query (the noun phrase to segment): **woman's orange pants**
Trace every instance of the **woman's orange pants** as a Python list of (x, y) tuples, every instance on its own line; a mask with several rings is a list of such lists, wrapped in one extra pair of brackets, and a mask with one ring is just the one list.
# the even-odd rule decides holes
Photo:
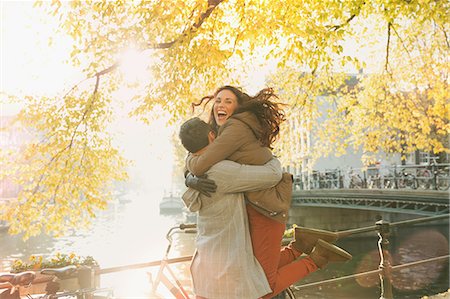
[(296, 260), (303, 253), (298, 251), (290, 246), (282, 247), (281, 244), (285, 228), (284, 224), (263, 215), (255, 210), (251, 205), (247, 204), (247, 211), (251, 237), (252, 241), (254, 255), (261, 265), (265, 273), (270, 286), (273, 292), (264, 296), (263, 299), (271, 298), (299, 280), (318, 269), (317, 265), (308, 257), (302, 259)]

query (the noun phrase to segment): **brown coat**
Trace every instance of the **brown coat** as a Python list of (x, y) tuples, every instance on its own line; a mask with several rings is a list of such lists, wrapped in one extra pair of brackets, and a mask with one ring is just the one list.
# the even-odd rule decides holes
[[(220, 129), (217, 137), (214, 142), (209, 145), (206, 151), (199, 155), (189, 155), (186, 162), (187, 167), (189, 171), (198, 176), (202, 175), (213, 165), (220, 161), (227, 159), (241, 164), (256, 165), (262, 165), (268, 162), (273, 156), (269, 148), (262, 146), (258, 138), (261, 134), (261, 126), (258, 120), (254, 114), (250, 112), (243, 112), (232, 116)], [(255, 192), (245, 192), (246, 197), (249, 201), (259, 212), (280, 222), (286, 223), (288, 216), (288, 211), (291, 203), (292, 189), (292, 174), (284, 173), (281, 180), (275, 187), (268, 189)]]

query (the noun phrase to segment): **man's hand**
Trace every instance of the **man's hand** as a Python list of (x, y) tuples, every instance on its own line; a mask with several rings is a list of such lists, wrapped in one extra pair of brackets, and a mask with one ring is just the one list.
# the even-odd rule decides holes
[(208, 197), (211, 197), (211, 193), (212, 193), (216, 192), (217, 186), (213, 180), (207, 179), (206, 175), (200, 176), (202, 177), (197, 177), (190, 173), (186, 176), (185, 182), (186, 186), (194, 189), (199, 191), (202, 194)]

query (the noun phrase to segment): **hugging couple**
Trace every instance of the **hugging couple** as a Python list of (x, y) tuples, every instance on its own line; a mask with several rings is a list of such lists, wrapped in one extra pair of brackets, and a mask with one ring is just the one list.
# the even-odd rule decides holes
[(250, 96), (238, 88), (231, 86), (222, 86), (213, 95), (204, 97), (196, 106), (213, 101), (213, 105), (208, 123), (198, 118), (189, 119), (180, 128), (179, 135), (181, 142), (189, 153), (186, 159), (186, 184), (188, 188), (182, 198), (189, 210), (197, 212), (197, 225), (196, 250), (191, 265), (191, 273), (194, 292), (197, 299), (243, 299), (272, 298), (310, 273), (324, 267), (330, 262), (344, 262), (353, 258), (348, 252), (332, 244), (339, 236), (333, 232), (296, 226), (294, 239), (286, 246), (281, 245), (291, 203), (292, 187), (292, 174), (282, 172), (280, 161), (271, 152), (271, 146), (278, 136), (281, 123), (285, 120), (282, 104), (275, 102), (276, 96), (271, 88), (263, 89), (254, 96)]

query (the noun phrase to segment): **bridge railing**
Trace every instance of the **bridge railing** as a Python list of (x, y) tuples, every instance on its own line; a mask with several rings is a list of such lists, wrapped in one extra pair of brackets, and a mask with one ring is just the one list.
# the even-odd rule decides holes
[(329, 189), (340, 189), (344, 188), (359, 189), (420, 189), (439, 190), (444, 191), (449, 189), (450, 185), (450, 163), (433, 163), (425, 165), (411, 165), (373, 166), (362, 168), (349, 168), (344, 170), (339, 168), (320, 171), (312, 170), (314, 171), (306, 172), (294, 176), (294, 190)]
[(420, 218), (390, 223), (381, 219), (372, 226), (354, 229), (346, 230), (338, 232), (339, 238), (344, 238), (356, 234), (365, 233), (377, 230), (379, 238), (377, 244), (380, 259), (380, 263), (378, 269), (341, 277), (294, 286), (293, 289), (297, 291), (312, 287), (319, 287), (331, 284), (337, 284), (347, 280), (370, 276), (378, 274), (379, 276), (381, 291), (380, 298), (385, 299), (393, 299), (392, 282), (392, 273), (404, 269), (428, 263), (448, 260), (450, 255), (446, 255), (434, 257), (399, 265), (392, 266), (392, 265), (389, 259), (389, 240), (390, 232), (392, 227), (413, 225), (415, 224), (440, 220), (449, 219), (450, 214), (440, 215)]
[[(428, 258), (423, 260), (411, 262), (404, 264), (392, 266), (388, 258), (389, 254), (389, 244), (390, 228), (400, 226), (407, 226), (427, 222), (449, 219), (450, 214), (446, 214), (413, 219), (390, 223), (381, 219), (372, 226), (346, 230), (337, 232), (340, 239), (354, 235), (368, 232), (377, 231), (379, 238), (377, 244), (380, 259), (380, 263), (378, 269), (368, 271), (346, 276), (293, 286), (290, 288), (297, 292), (307, 288), (323, 286), (332, 284), (336, 285), (344, 281), (368, 276), (379, 275), (381, 290), (381, 294), (380, 298), (385, 299), (393, 299), (392, 284), (392, 273), (407, 268), (409, 268), (428, 263), (448, 260), (450, 255), (446, 255)], [(139, 263), (100, 269), (95, 269), (95, 275), (101, 275), (158, 266), (164, 261), (159, 260), (149, 262)], [(185, 262), (189, 262), (193, 256), (181, 256), (183, 257), (172, 258), (163, 262), (170, 264)]]
[[(446, 255), (428, 258), (421, 260), (393, 266), (388, 258), (389, 254), (389, 239), (391, 227), (408, 226), (428, 222), (449, 219), (450, 214), (441, 215), (425, 217), (390, 223), (381, 219), (372, 226), (346, 230), (337, 232), (340, 239), (352, 236), (358, 234), (376, 231), (379, 237), (377, 244), (378, 251), (380, 259), (380, 263), (377, 269), (345, 276), (293, 286), (291, 287), (295, 292), (314, 287), (320, 287), (328, 285), (336, 285), (349, 280), (369, 276), (378, 275), (381, 288), (381, 294), (380, 298), (385, 299), (394, 299), (392, 283), (392, 273), (408, 268), (433, 262), (445, 261), (449, 259), (450, 255)], [(101, 269), (97, 270), (95, 274), (108, 274), (123, 271), (151, 267), (160, 265), (161, 261), (153, 261), (151, 262), (141, 263)], [(187, 262), (191, 260), (192, 256), (182, 256), (184, 257), (173, 258), (165, 261), (170, 264), (174, 263)]]

